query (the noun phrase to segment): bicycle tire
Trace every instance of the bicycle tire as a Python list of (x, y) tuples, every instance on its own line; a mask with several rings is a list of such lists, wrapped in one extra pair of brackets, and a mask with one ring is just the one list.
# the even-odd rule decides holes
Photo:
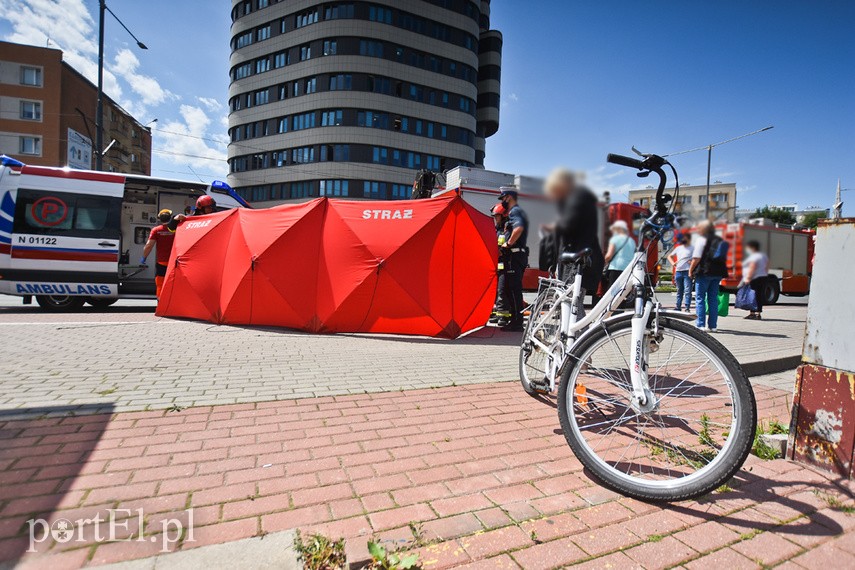
[[(521, 384), (525, 392), (530, 395), (535, 396), (539, 394), (545, 393), (545, 390), (538, 390), (533, 386), (527, 370), (529, 366), (528, 361), (535, 349), (530, 347), (526, 347), (527, 341), (530, 337), (532, 328), (537, 320), (537, 315), (549, 311), (556, 295), (557, 291), (551, 288), (544, 290), (530, 307), (530, 315), (523, 334), (523, 339), (519, 353), (519, 375)], [(560, 322), (560, 310), (553, 317), (554, 322), (550, 325), (555, 328), (554, 333), (555, 338), (550, 338), (547, 344), (551, 344), (556, 340)]]
[[(576, 393), (575, 383), (581, 373), (577, 371), (578, 365), (573, 366), (568, 363), (577, 363), (604, 338), (631, 328), (631, 320), (626, 320), (600, 329), (571, 350), (559, 387), (558, 408), (560, 423), (566, 440), (576, 457), (604, 486), (627, 496), (648, 502), (667, 502), (697, 498), (716, 489), (728, 481), (741, 467), (750, 452), (755, 434), (757, 418), (755, 398), (749, 381), (736, 359), (724, 346), (711, 336), (686, 323), (668, 318), (660, 318), (660, 329), (675, 331), (710, 351), (730, 377), (734, 397), (739, 399), (738, 413), (731, 413), (736, 420), (734, 439), (722, 453), (722, 457), (704, 467), (708, 472), (689, 480), (675, 483), (667, 488), (630, 481), (614, 466), (604, 466), (605, 461), (597, 456), (571, 424), (575, 421), (576, 414), (570, 415), (568, 405), (568, 391), (572, 389)], [(637, 429), (637, 433), (644, 433), (644, 429)]]

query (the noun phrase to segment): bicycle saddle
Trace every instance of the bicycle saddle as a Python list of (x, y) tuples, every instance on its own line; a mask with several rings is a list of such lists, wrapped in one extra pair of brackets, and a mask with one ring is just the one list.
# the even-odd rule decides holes
[(585, 261), (589, 260), (592, 253), (592, 248), (585, 248), (581, 250), (576, 252), (565, 252), (560, 255), (560, 262), (567, 264), (577, 263), (581, 261)]

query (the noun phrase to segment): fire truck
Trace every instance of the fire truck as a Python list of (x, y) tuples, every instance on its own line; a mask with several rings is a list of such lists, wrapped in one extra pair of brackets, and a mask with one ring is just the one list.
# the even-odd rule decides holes
[(5, 156), (0, 156), (0, 294), (21, 296), (28, 305), (34, 298), (41, 307), (50, 310), (75, 310), (87, 303), (96, 309), (109, 306), (121, 298), (155, 298), (154, 267), (131, 264), (131, 260), (139, 260), (152, 228), (158, 224), (156, 215), (163, 208), (181, 214), (203, 194), (212, 195), (219, 208), (249, 207), (226, 183), (205, 184), (114, 173), (31, 166)]
[(734, 293), (742, 279), (742, 268), (744, 244), (753, 240), (759, 242), (761, 251), (767, 254), (769, 259), (769, 275), (764, 293), (764, 304), (775, 304), (781, 295), (792, 296), (804, 296), (809, 293), (814, 249), (815, 230), (782, 228), (761, 219), (755, 221), (738, 223), (720, 224), (716, 226), (716, 233), (730, 244), (727, 263), (728, 275), (722, 282), (722, 289)]

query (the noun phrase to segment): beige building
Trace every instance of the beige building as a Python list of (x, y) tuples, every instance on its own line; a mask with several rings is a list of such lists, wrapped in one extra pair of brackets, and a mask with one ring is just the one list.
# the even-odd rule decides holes
[[(716, 220), (732, 222), (736, 221), (736, 211), (737, 189), (735, 183), (717, 183), (710, 185), (709, 193), (710, 205), (710, 217)], [(706, 185), (688, 186), (679, 186), (679, 192), (676, 198), (675, 211), (693, 221), (704, 219), (706, 207)], [(643, 189), (629, 191), (629, 201), (649, 208), (655, 198), (656, 188), (651, 187)], [(674, 195), (674, 188), (665, 191)]]
[[(97, 87), (64, 61), (60, 50), (5, 42), (0, 42), (0, 152), (32, 165), (94, 169), (95, 116), (97, 108)], [(109, 98), (104, 98), (104, 144), (116, 140), (104, 158), (104, 170), (118, 172), (149, 175), (151, 171), (151, 132)]]

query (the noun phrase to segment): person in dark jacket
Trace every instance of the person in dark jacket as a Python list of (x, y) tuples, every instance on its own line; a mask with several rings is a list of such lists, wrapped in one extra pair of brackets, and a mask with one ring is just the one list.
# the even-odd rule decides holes
[(559, 218), (554, 225), (559, 252), (576, 252), (589, 247), (592, 251), (591, 263), (583, 272), (582, 288), (595, 296), (605, 265), (605, 260), (600, 246), (598, 200), (595, 194), (587, 188), (578, 184), (573, 173), (562, 168), (553, 171), (547, 179), (544, 188), (545, 194), (556, 203)]

